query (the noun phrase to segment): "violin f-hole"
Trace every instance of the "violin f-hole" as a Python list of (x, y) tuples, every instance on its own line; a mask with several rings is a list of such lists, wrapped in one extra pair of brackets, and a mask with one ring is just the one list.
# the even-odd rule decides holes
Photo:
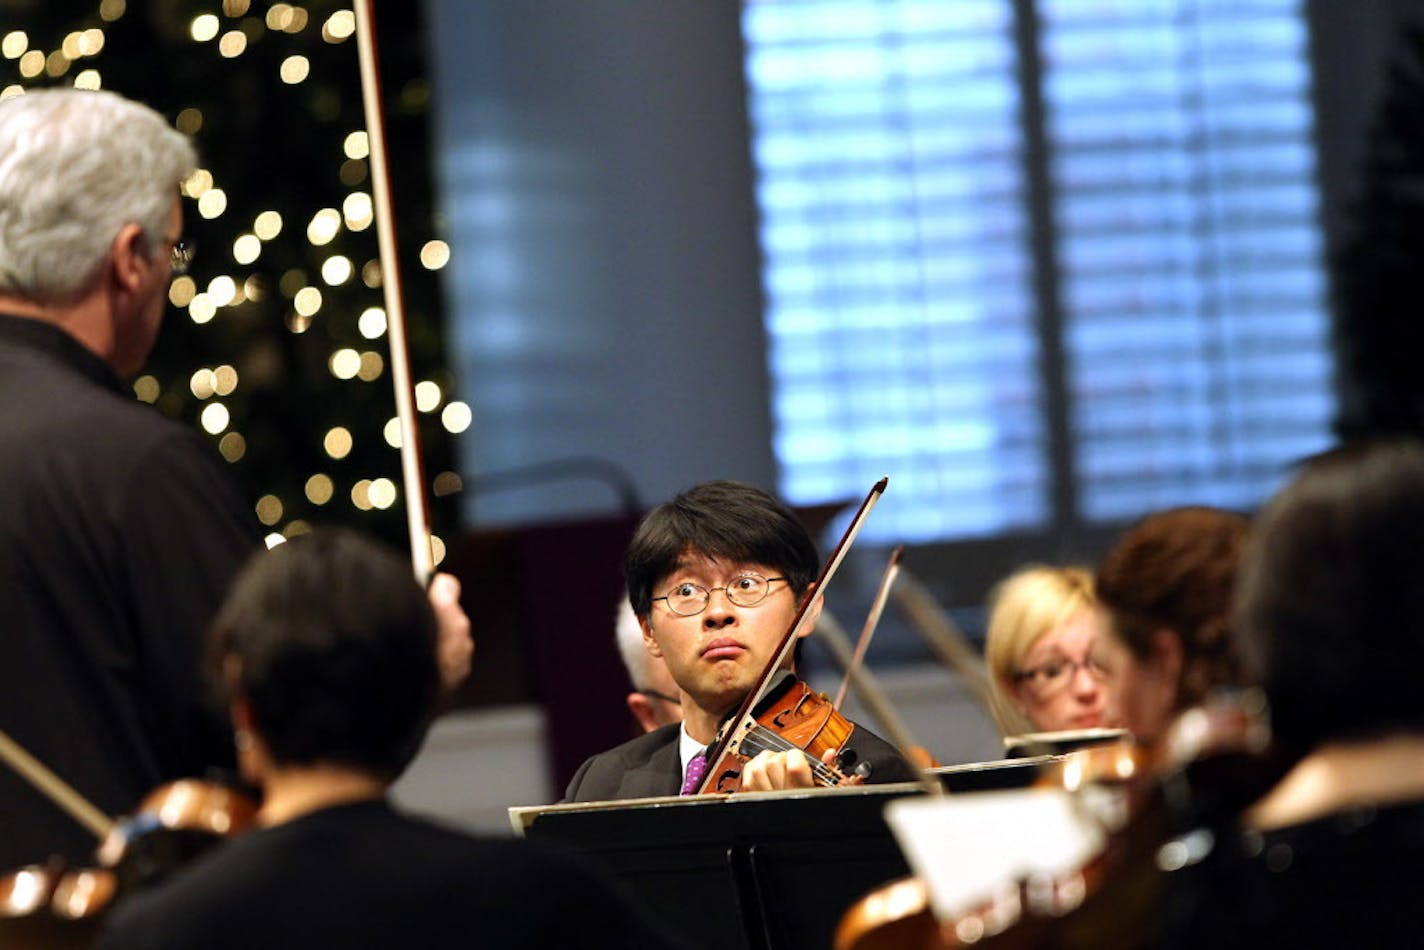
[(725, 769), (718, 777), (714, 785), (714, 790), (719, 793), (731, 793), (739, 790), (740, 784), (740, 771), (733, 769)]

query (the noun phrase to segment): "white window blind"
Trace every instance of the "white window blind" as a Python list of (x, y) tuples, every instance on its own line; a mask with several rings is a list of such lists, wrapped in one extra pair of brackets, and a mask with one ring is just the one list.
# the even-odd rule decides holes
[(921, 541), (1037, 524), (1047, 517), (1042, 437), (1019, 155), (1013, 52), (1006, 6), (997, 0), (850, 2), (767, 0), (746, 4), (744, 20), (774, 395), (775, 446), (783, 495), (796, 504), (857, 497), (880, 475), (892, 473), (894, 486), (866, 528), (867, 536)]
[(1324, 445), (1331, 411), (1305, 28), (1294, 0), (1205, 0), (1201, 2), (1048, 0), (1041, 4), (1044, 85), (1059, 249), (1076, 475), (1081, 513), (1088, 520), (1116, 519), (1174, 503), (1197, 502), (1251, 507), (1278, 484), (1287, 463)]
[[(880, 474), (892, 474), (892, 489), (865, 530), (868, 537), (913, 541), (949, 540), (1126, 517), (1166, 504), (1199, 502), (1249, 507), (1276, 485), (1287, 462), (1324, 444), (1331, 409), (1304, 34), (1298, 4), (1281, 0), (1040, 0), (1038, 4), (991, 0), (753, 0), (744, 6), (748, 83), (760, 212), (777, 454), (783, 495), (804, 504), (857, 496)], [(1035, 210), (1030, 194), (1021, 80), (1041, 94), (1044, 200)], [(1035, 267), (1053, 269), (1057, 300), (1035, 300)], [(1016, 45), (1027, 37), (1035, 54), (1022, 71)], [(1058, 454), (1049, 449), (1054, 426), (1066, 427)], [(1030, 240), (1035, 225), (1052, 241)]]

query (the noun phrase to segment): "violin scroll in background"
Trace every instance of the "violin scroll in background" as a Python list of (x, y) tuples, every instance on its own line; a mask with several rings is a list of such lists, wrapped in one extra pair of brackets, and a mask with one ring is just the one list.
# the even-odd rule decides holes
[(250, 796), (224, 784), (191, 779), (184, 779), (163, 785), (145, 797), (134, 814), (119, 821), (100, 845), (95, 857), (103, 867), (113, 869), (124, 892), (153, 885), (224, 838), (248, 830), (255, 822), (258, 806)]
[(59, 861), (25, 867), (0, 876), (0, 945), (9, 950), (65, 950), (92, 946), (108, 910), (122, 895), (154, 885), (225, 837), (244, 831), (254, 824), (258, 805), (247, 795), (223, 784), (194, 780), (182, 780), (162, 786), (146, 796), (134, 814), (115, 822), (96, 852), (98, 868), (72, 868)]

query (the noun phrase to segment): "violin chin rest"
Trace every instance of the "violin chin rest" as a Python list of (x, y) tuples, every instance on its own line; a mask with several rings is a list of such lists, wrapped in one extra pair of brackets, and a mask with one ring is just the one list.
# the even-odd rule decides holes
[(840, 771), (848, 775), (858, 776), (862, 779), (868, 778), (873, 771), (871, 763), (867, 761), (861, 761), (857, 752), (850, 748), (843, 748), (837, 756), (837, 765)]

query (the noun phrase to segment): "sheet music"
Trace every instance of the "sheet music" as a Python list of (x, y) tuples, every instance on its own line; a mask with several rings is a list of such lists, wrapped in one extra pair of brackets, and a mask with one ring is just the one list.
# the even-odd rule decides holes
[(1100, 826), (1062, 789), (1027, 789), (1022, 790), (969, 793), (941, 798), (909, 798), (892, 801), (886, 806), (886, 819), (911, 867), (926, 884), (933, 910), (939, 919), (953, 919), (987, 902), (1017, 881), (1040, 875), (1062, 875), (1081, 867), (1104, 847), (1106, 837)]

